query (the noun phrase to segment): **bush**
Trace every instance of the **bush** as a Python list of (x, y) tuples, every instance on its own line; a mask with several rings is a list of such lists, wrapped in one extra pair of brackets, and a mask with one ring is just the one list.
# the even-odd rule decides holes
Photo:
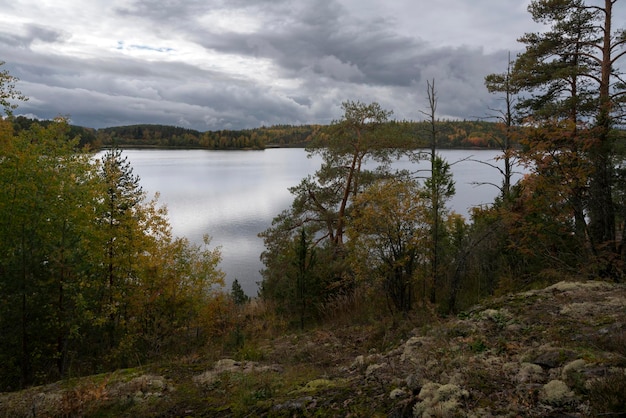
[(588, 385), (589, 389), (589, 399), (592, 410), (596, 415), (603, 414), (601, 415), (617, 414), (622, 415), (626, 414), (626, 374), (624, 369), (610, 373), (606, 376), (590, 382)]

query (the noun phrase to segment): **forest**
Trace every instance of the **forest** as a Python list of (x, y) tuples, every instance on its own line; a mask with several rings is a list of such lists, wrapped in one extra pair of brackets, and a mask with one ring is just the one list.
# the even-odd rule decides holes
[[(158, 148), (194, 148), (214, 150), (260, 149), (282, 147), (293, 147), (306, 148), (322, 130), (329, 127), (321, 125), (280, 125), (242, 130), (225, 130), (201, 132), (194, 130), (171, 126), (146, 124), (140, 125), (110, 127), (96, 130), (72, 126), (81, 137), (81, 144), (89, 144), (93, 149), (102, 147), (139, 148), (151, 147)], [(498, 125), (489, 121), (439, 121), (439, 148), (497, 148)], [(402, 122), (401, 124), (407, 132), (418, 132), (428, 128), (424, 122)], [(26, 125), (27, 118), (17, 116), (16, 123), (19, 127)], [(415, 147), (428, 147), (427, 141), (417, 141)]]
[[(143, 125), (102, 129), (83, 135), (63, 119), (42, 123), (13, 116), (17, 101), (26, 100), (16, 87), (17, 79), (6, 71), (0, 73), (0, 97), (5, 116), (0, 123), (0, 356), (0, 391), (12, 391), (62, 378), (102, 372), (207, 350), (255, 354), (250, 342), (265, 329), (311, 329), (340, 314), (355, 322), (391, 318), (392, 324), (429, 314), (439, 318), (460, 314), (486, 298), (553, 284), (565, 277), (623, 283), (626, 271), (626, 137), (623, 129), (626, 88), (618, 65), (625, 55), (626, 31), (611, 28), (611, 0), (603, 7), (587, 7), (582, 0), (554, 1), (532, 1), (529, 10), (534, 20), (552, 23), (549, 32), (526, 34), (519, 38), (525, 49), (501, 73), (485, 75), (485, 88), (502, 99), (503, 107), (494, 111), (494, 122), (440, 121), (437, 114), (437, 79), (425, 83), (424, 122), (394, 121), (392, 112), (375, 103), (345, 100), (341, 118), (327, 126), (278, 126), (239, 131), (200, 132), (174, 127)], [(300, 146), (324, 160), (318, 171), (292, 187), (293, 205), (275, 217), (271, 227), (259, 235), (264, 241), (262, 280), (258, 296), (250, 299), (235, 282), (231, 290), (224, 289), (219, 249), (211, 249), (209, 236), (202, 247), (172, 235), (165, 208), (146, 196), (119, 147), (140, 145), (229, 149)], [(447, 206), (456, 189), (449, 164), (437, 151), (446, 147), (489, 147), (502, 151), (498, 196), (491, 205), (475, 209), (468, 220)], [(392, 170), (390, 162), (401, 156), (430, 162), (427, 174)], [(515, 166), (523, 165), (528, 173), (518, 182), (511, 181)], [(100, 161), (93, 162), (93, 148), (111, 147)], [(364, 169), (366, 161), (378, 163), (375, 170)]]
[[(122, 148), (167, 148), (225, 150), (260, 150), (265, 148), (288, 147), (307, 148), (319, 133), (329, 126), (319, 125), (280, 125), (241, 130), (200, 131), (173, 126), (145, 124), (94, 129), (69, 124), (70, 136), (79, 138), (79, 147), (89, 146), (92, 150), (115, 147)], [(448, 120), (438, 120), (438, 148), (477, 148), (498, 149), (499, 124), (491, 120), (462, 121)], [(34, 122), (45, 127), (54, 122), (50, 120), (41, 121), (17, 115), (13, 120), (13, 125), (16, 132), (29, 129)], [(390, 121), (386, 123), (399, 125), (409, 134), (413, 133), (420, 137), (418, 133), (428, 129), (428, 122)], [(426, 148), (430, 146), (427, 139), (415, 140), (415, 147)]]

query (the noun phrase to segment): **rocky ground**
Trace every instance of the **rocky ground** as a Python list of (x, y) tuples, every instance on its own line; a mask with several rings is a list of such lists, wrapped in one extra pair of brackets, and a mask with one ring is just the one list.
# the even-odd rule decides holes
[(456, 317), (425, 322), (417, 327), (407, 321), (395, 327), (405, 327), (405, 332), (388, 333), (383, 327), (336, 325), (288, 335), (243, 347), (234, 358), (223, 358), (215, 361), (192, 357), (172, 362), (68, 381), (14, 393), (0, 394), (0, 417), (52, 417), (61, 416), (136, 417), (145, 416), (180, 417), (248, 416), (305, 417), (309, 416), (462, 417), (551, 417), (626, 416), (626, 286), (594, 281), (582, 282), (561, 282), (549, 287), (492, 300)]

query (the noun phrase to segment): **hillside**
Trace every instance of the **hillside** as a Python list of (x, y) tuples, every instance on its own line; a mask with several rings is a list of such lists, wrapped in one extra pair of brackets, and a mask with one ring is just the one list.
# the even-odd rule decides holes
[(493, 299), (458, 316), (445, 319), (429, 319), (427, 312), (397, 321), (388, 320), (356, 322), (339, 314), (329, 324), (308, 331), (247, 340), (233, 353), (197, 355), (162, 363), (38, 387), (15, 393), (0, 394), (0, 417), (96, 416), (100, 417), (247, 416), (360, 416), (421, 417), (559, 416), (563, 417), (614, 416), (626, 413), (626, 286), (603, 282), (561, 282), (545, 288)]
[[(201, 148), (206, 149), (262, 149), (268, 147), (306, 147), (324, 127), (320, 125), (281, 125), (240, 130), (221, 130), (204, 132), (173, 126), (140, 124), (136, 125), (104, 128), (97, 131), (97, 146), (143, 147)], [(439, 148), (465, 148), (469, 147), (490, 148), (499, 148), (496, 140), (501, 134), (499, 124), (483, 121), (438, 121)], [(408, 122), (399, 124), (410, 134), (417, 138), (416, 146), (423, 147), (429, 146), (430, 140), (429, 125), (425, 122)]]
[[(88, 145), (94, 148), (117, 146), (123, 148), (167, 148), (223, 150), (242, 149), (259, 149), (281, 147), (298, 147), (303, 148), (309, 145), (313, 140), (327, 126), (319, 125), (280, 125), (238, 130), (218, 130), (201, 132), (197, 130), (174, 126), (153, 124), (136, 124), (138, 125), (118, 126), (96, 129), (70, 125), (70, 137), (80, 137), (80, 146)], [(438, 121), (438, 148), (499, 148), (498, 141), (502, 134), (500, 125), (494, 122), (478, 121)], [(430, 147), (430, 128), (427, 122), (394, 122), (410, 135), (416, 137), (416, 147)], [(53, 122), (49, 120), (35, 120), (19, 115), (15, 120), (16, 131), (27, 130), (34, 122), (46, 126)]]
[(142, 124), (138, 125), (111, 127), (98, 130), (97, 138), (100, 145), (105, 146), (115, 145), (121, 147), (153, 147), (217, 149), (221, 150), (236, 149), (262, 149), (266, 147), (279, 146), (304, 147), (319, 130), (319, 126), (310, 125), (296, 126), (285, 125), (242, 130), (222, 130), (201, 132), (194, 130), (171, 126)]

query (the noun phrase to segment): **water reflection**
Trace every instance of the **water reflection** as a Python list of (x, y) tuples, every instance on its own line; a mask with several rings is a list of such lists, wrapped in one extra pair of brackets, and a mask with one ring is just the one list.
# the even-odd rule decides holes
[[(212, 236), (212, 246), (221, 246), (223, 260), (220, 267), (227, 273), (227, 286), (237, 277), (248, 295), (257, 295), (257, 283), (261, 278), (259, 271), (263, 267), (258, 257), (263, 250), (263, 241), (256, 235), (270, 226), (273, 218), (283, 210), (289, 207), (292, 201), (288, 188), (297, 185), (301, 179), (314, 172), (320, 165), (320, 158), (308, 159), (303, 149), (269, 149), (264, 151), (151, 150), (125, 150), (124, 154), (132, 165), (135, 174), (140, 176), (142, 188), (151, 196), (156, 192), (160, 193), (159, 202), (168, 206), (170, 223), (175, 235), (188, 237), (192, 242), (201, 242), (204, 234)], [(483, 164), (467, 161), (462, 161), (452, 166), (457, 193), (449, 204), (458, 212), (466, 216), (470, 207), (481, 204), (491, 203), (498, 192), (496, 188), (488, 186), (476, 187), (472, 182), (491, 182), (499, 184), (502, 180), (498, 171)], [(494, 151), (477, 151), (447, 150), (440, 153), (449, 162), (459, 161), (471, 154), (477, 159), (492, 161), (499, 154)], [(404, 167), (415, 167), (405, 160), (397, 165)], [(428, 162), (420, 163), (421, 168), (428, 168)]]

